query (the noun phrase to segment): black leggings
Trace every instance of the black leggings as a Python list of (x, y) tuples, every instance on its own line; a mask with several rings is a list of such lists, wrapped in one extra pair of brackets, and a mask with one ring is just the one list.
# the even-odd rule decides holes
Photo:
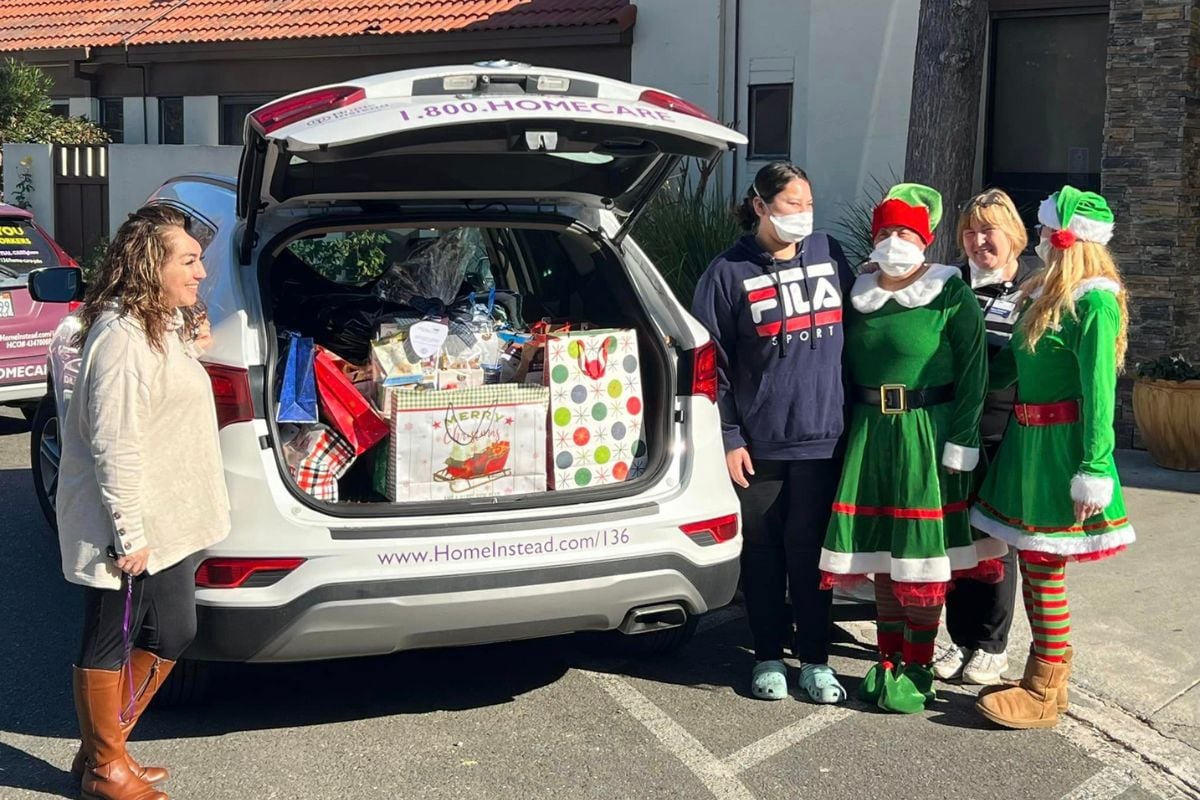
[[(194, 576), (196, 564), (193, 556), (156, 574), (146, 574), (134, 579), (130, 631), (133, 646), (153, 653), (166, 660), (176, 661), (196, 635), (196, 613)], [(123, 626), (127, 595), (126, 586), (127, 576), (122, 576), (122, 589), (112, 590), (84, 587), (84, 626), (82, 644), (77, 666), (85, 669), (120, 670), (125, 658)]]
[[(749, 488), (737, 487), (743, 519), (742, 585), (757, 661), (781, 659), (787, 639), (792, 637), (792, 654), (803, 663), (825, 664), (828, 660), (832, 592), (820, 589), (819, 561), (841, 472), (841, 459), (773, 461), (755, 459)], [(787, 598), (791, 601), (791, 619), (787, 614)]]

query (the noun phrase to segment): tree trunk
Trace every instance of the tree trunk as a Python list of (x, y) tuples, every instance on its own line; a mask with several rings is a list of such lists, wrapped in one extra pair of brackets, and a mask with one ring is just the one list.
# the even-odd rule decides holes
[(943, 221), (930, 251), (930, 261), (945, 263), (961, 256), (961, 247), (955, 236), (958, 210), (972, 195), (986, 34), (989, 13), (987, 0), (921, 0), (905, 170), (905, 180), (930, 185), (942, 193), (944, 201)]

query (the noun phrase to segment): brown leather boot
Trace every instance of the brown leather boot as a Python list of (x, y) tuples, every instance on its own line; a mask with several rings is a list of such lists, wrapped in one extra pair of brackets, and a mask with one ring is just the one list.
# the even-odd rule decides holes
[(121, 706), (121, 671), (80, 669), (74, 668), (76, 707), (84, 748), (87, 752), (86, 763), (81, 782), (81, 796), (86, 800), (170, 800), (166, 794), (153, 788), (130, 769), (125, 750), (125, 742), (119, 717)]
[[(1058, 713), (1064, 713), (1068, 707), (1069, 699), (1069, 691), (1068, 684), (1064, 683), (1056, 698)], [(993, 693), (1009, 688), (1017, 684), (1007, 683), (982, 687), (976, 697), (981, 698)], [(1073, 658), (1073, 648), (1069, 644), (1064, 651), (1063, 663), (1067, 665), (1069, 674)], [(1035, 657), (1032, 644), (1026, 664), (1028, 670), (1030, 663)]]
[[(146, 650), (132, 649), (130, 663), (136, 700), (130, 720), (122, 725), (123, 740), (127, 742), (133, 730), (151, 700), (160, 688), (175, 665), (174, 661), (165, 660)], [(130, 754), (126, 752), (129, 768), (141, 779), (154, 786), (169, 779), (169, 771), (162, 767), (139, 765)], [(72, 763), (70, 774), (77, 779), (81, 779), (86, 765), (87, 750), (85, 742), (79, 749)], [(122, 693), (122, 713), (129, 707), (129, 680), (122, 671), (121, 689)], [(75, 704), (79, 704), (78, 693)]]
[(1065, 662), (1051, 663), (1034, 656), (1027, 663), (1025, 676), (1018, 686), (1007, 687), (979, 698), (975, 706), (981, 714), (993, 722), (1003, 727), (1018, 729), (1051, 728), (1058, 723), (1058, 694), (1066, 684), (1070, 668)]

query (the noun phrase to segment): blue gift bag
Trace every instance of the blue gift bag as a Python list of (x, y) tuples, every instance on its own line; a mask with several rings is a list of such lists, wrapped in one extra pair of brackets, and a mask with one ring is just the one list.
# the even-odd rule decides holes
[(314, 423), (318, 422), (317, 401), (314, 368), (314, 343), (312, 338), (293, 336), (290, 341), (288, 353), (279, 395), (279, 403), (276, 418), (278, 423)]

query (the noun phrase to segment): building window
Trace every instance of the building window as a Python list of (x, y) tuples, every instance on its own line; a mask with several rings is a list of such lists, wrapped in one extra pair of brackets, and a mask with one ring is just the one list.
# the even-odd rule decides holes
[(158, 103), (158, 118), (159, 136), (158, 140), (160, 144), (184, 144), (184, 124), (183, 97), (160, 97)]
[(124, 140), (124, 131), (123, 98), (99, 98), (99, 125), (109, 133), (112, 142), (121, 144)]
[(52, 99), (49, 108), (49, 112), (54, 116), (62, 118), (67, 118), (70, 116), (69, 111), (69, 101), (64, 99)]
[(1086, 190), (1099, 190), (1106, 96), (1106, 62), (1109, 25), (1106, 13), (1048, 13), (1032, 16), (1027, 12), (1011, 16), (998, 15), (992, 23), (990, 83), (984, 164), (984, 184), (1004, 188), (1012, 196), (1027, 225), (1034, 225), (1039, 201), (1066, 182)]
[(223, 145), (243, 145), (243, 127), (246, 116), (255, 109), (275, 99), (274, 97), (262, 96), (258, 97), (220, 97), (220, 138), (219, 143)]
[(789, 160), (791, 145), (791, 125), (793, 84), (752, 85), (749, 89), (749, 149), (748, 158), (754, 160)]

